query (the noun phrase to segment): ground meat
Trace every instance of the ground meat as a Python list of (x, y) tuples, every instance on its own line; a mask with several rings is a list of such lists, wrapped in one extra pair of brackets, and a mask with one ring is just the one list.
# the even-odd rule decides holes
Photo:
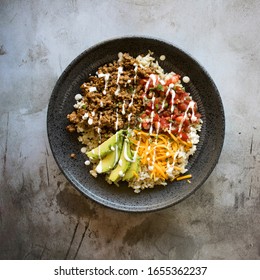
[[(137, 67), (137, 60), (126, 53), (118, 60), (98, 68), (96, 76), (90, 76), (88, 81), (82, 84), (81, 89), (82, 100), (78, 100), (74, 111), (66, 117), (73, 125), (67, 126), (67, 130), (71, 132), (77, 131), (80, 132), (88, 127), (94, 127), (97, 132), (101, 135), (109, 135), (111, 131), (113, 133), (120, 129), (133, 128), (138, 125), (138, 116), (144, 111), (144, 106), (142, 97), (144, 93), (142, 84), (141, 86), (139, 81), (147, 76), (147, 70), (144, 71), (140, 66)], [(123, 71), (120, 72), (121, 66)]]
[(79, 116), (78, 115), (74, 110), (72, 113), (67, 115), (67, 119), (68, 118), (70, 122), (75, 124), (79, 122), (80, 120)]
[(72, 125), (68, 125), (66, 128), (67, 131), (71, 133), (76, 131), (76, 130), (75, 126), (71, 124)]

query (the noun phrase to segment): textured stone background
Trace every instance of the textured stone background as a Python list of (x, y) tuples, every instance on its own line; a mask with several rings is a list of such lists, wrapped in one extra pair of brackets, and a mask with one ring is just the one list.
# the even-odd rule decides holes
[[(260, 259), (260, 123), (260, 70), (259, 1), (224, 1), (125, 0), (93, 1), (73, 0), (69, 1), (51, 0), (14, 1), (2, 0), (0, 4), (0, 140), (1, 165), (0, 170), (0, 259)], [(216, 83), (224, 103), (226, 118), (226, 137), (222, 155), (217, 166), (207, 181), (196, 193), (180, 204), (158, 212), (146, 214), (130, 214), (111, 210), (96, 204), (77, 192), (60, 172), (51, 154), (46, 133), (46, 115), (49, 97), (57, 79), (68, 64), (81, 52), (94, 44), (109, 38), (123, 35), (145, 35), (158, 37), (171, 42), (191, 54), (205, 67)]]

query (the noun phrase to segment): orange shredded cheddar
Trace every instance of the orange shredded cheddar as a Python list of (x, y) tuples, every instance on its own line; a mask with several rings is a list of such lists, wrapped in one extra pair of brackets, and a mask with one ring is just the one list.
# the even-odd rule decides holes
[[(155, 180), (161, 179), (162, 181), (169, 179), (173, 180), (183, 169), (180, 162), (176, 158), (177, 152), (181, 146), (182, 146), (186, 152), (193, 144), (186, 142), (175, 136), (171, 133), (159, 134), (150, 134), (143, 131), (134, 130), (135, 136), (130, 139), (132, 144), (136, 146), (137, 152), (141, 159), (141, 164), (146, 165), (151, 178)], [(186, 175), (185, 176), (177, 177), (177, 180), (181, 180), (182, 177), (185, 179), (192, 178)], [(169, 173), (174, 172), (175, 169), (175, 176)]]
[(189, 174), (187, 175), (186, 175), (178, 177), (177, 178), (176, 180), (178, 181), (192, 178), (192, 176), (193, 175)]

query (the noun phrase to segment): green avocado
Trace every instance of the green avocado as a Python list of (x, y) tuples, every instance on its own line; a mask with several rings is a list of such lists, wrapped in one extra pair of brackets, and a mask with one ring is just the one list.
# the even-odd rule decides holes
[(104, 158), (106, 155), (112, 152), (111, 147), (112, 147), (118, 144), (123, 138), (125, 130), (120, 130), (115, 134), (100, 145), (94, 149), (93, 149), (85, 154), (90, 158), (90, 159), (95, 160)]
[(133, 156), (130, 147), (130, 143), (128, 139), (125, 139), (123, 144), (123, 148), (121, 153), (120, 158), (116, 166), (111, 172), (108, 179), (113, 182), (116, 182), (123, 178), (126, 172), (130, 166), (132, 159), (133, 161)]
[(130, 166), (126, 172), (122, 180), (124, 181), (128, 181), (132, 179), (135, 175), (136, 174), (138, 174), (139, 166), (140, 168), (140, 159), (142, 159), (138, 156), (137, 156), (134, 162), (132, 162)]
[(104, 173), (109, 171), (114, 168), (114, 167), (117, 163), (121, 154), (122, 149), (123, 145), (123, 137), (120, 137), (120, 138), (117, 143), (113, 146), (111, 146), (111, 148), (112, 152), (111, 152), (104, 157), (105, 158), (100, 159), (99, 163), (96, 168), (97, 173)]

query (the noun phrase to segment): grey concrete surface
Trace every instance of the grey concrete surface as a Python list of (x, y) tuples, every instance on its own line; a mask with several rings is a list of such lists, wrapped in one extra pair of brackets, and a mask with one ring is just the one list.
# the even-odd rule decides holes
[[(259, 124), (260, 114), (260, 38), (259, 34), (260, 18), (260, 2), (256, 0), (246, 1), (211, 1), (141, 0), (89, 1), (78, 0), (16, 1), (0, 0), (0, 7), (0, 113), (0, 153), (1, 157), (0, 174), (0, 259), (260, 259), (260, 128)], [(178, 205), (155, 213), (131, 214), (114, 211), (96, 204), (76, 191), (60, 172), (50, 151), (46, 131), (46, 116), (49, 97), (59, 76), (72, 59), (87, 48), (100, 41), (123, 35), (139, 35), (154, 36), (169, 41), (191, 54), (206, 68), (218, 87), (224, 104), (226, 117), (226, 136), (222, 154), (215, 169), (204, 185), (193, 195)]]

